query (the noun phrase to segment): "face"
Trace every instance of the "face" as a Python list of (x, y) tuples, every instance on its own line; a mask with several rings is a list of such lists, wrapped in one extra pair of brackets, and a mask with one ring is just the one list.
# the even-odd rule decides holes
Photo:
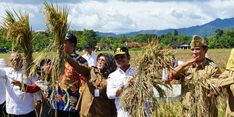
[(204, 60), (205, 59), (205, 55), (207, 51), (207, 48), (199, 47), (191, 47), (192, 55), (193, 58), (197, 58), (198, 57), (197, 61), (199, 62)]
[(129, 57), (128, 57), (124, 54), (122, 55), (115, 55), (115, 60), (117, 64), (118, 67), (128, 66), (130, 61)]
[(51, 65), (49, 63), (45, 63), (42, 67), (42, 69), (45, 75), (49, 75), (51, 72)]
[(86, 48), (86, 50), (89, 54), (90, 53), (94, 50), (91, 48)]
[(65, 41), (64, 46), (65, 53), (70, 54), (72, 53), (74, 48), (74, 44), (68, 41)]
[(99, 69), (103, 69), (105, 67), (105, 63), (106, 61), (104, 56), (100, 56), (97, 60), (97, 66)]
[(14, 58), (10, 60), (11, 62), (12, 68), (16, 70), (19, 70), (22, 66), (22, 59), (18, 58)]

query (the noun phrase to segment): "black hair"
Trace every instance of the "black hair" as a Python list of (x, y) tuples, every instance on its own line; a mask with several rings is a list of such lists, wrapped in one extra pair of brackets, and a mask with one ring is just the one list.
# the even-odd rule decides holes
[(40, 63), (37, 68), (37, 73), (40, 77), (41, 76), (43, 72), (42, 67), (44, 65), (47, 63), (47, 64), (51, 64), (51, 60), (49, 59), (42, 59)]
[(40, 63), (40, 67), (42, 67), (45, 63), (50, 64), (51, 64), (51, 60), (49, 59), (43, 59)]
[(104, 77), (108, 77), (109, 74), (116, 70), (117, 67), (113, 56), (111, 54), (105, 53), (100, 53), (99, 55), (98, 53), (97, 59), (98, 61), (99, 57), (103, 56), (105, 59), (105, 65), (103, 69), (101, 69), (101, 72)]
[(65, 41), (69, 41), (69, 42), (74, 44), (74, 47), (76, 47), (77, 41), (77, 39), (75, 35), (74, 35), (70, 32), (68, 32), (65, 37)]

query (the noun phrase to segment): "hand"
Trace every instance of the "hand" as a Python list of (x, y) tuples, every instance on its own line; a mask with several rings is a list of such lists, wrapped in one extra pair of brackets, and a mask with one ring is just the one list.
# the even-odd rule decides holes
[(21, 82), (16, 80), (14, 80), (10, 83), (16, 86), (20, 86), (19, 87), (21, 86)]
[(199, 56), (196, 57), (191, 59), (187, 61), (190, 65), (196, 62), (199, 58)]
[(64, 75), (62, 79), (61, 84), (68, 85), (70, 84), (70, 78), (69, 78)]
[(39, 117), (40, 114), (41, 106), (41, 104), (42, 102), (38, 100), (36, 104), (36, 105), (35, 109)]
[(197, 56), (197, 57), (191, 59), (182, 64), (184, 66), (189, 66), (198, 61), (200, 57), (201, 56)]
[(58, 94), (56, 94), (56, 97), (57, 101), (62, 101), (62, 95)]

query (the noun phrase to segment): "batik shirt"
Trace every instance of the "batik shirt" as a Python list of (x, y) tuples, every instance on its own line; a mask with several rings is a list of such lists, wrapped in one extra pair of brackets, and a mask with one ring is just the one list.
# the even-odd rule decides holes
[[(57, 106), (55, 109), (72, 112), (78, 111), (75, 108), (79, 98), (79, 93), (81, 84), (85, 79), (82, 75), (77, 73), (74, 69), (69, 63), (65, 61), (65, 77), (62, 77), (67, 79), (69, 79), (65, 81), (68, 81), (67, 84), (63, 84), (61, 83), (56, 87), (56, 91), (52, 92), (55, 97), (56, 102), (52, 105)], [(87, 64), (87, 62), (83, 57), (78, 55), (79, 54), (74, 53), (69, 56), (71, 57), (78, 62), (82, 64)]]

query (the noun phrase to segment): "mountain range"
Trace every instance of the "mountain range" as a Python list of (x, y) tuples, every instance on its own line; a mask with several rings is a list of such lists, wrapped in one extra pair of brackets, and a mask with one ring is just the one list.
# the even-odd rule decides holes
[(230, 29), (234, 28), (234, 18), (221, 19), (219, 18), (205, 24), (199, 25), (194, 26), (185, 28), (172, 29), (158, 30), (142, 30), (134, 32), (130, 32), (121, 34), (112, 33), (98, 32), (97, 34), (100, 36), (112, 36), (117, 37), (122, 35), (129, 36), (134, 36), (140, 34), (153, 34), (160, 35), (165, 34), (169, 32), (174, 32), (172, 31), (177, 30), (180, 34), (189, 35), (187, 36), (195, 35), (208, 36), (212, 34), (218, 29)]

